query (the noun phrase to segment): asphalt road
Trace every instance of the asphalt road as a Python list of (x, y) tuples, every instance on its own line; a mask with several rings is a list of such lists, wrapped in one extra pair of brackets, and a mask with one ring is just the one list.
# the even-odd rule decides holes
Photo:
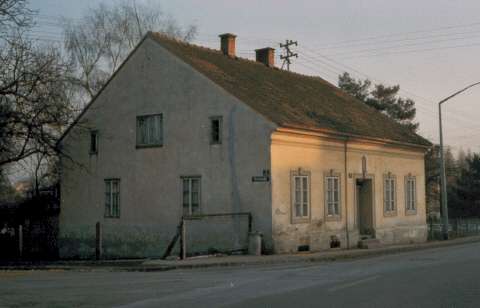
[(84, 272), (62, 271), (20, 271), (0, 272), (0, 307), (187, 307), (191, 308), (210, 307), (367, 307), (480, 307), (480, 242), (464, 245), (433, 249), (365, 259), (309, 264), (202, 269), (144, 273), (138, 272)]

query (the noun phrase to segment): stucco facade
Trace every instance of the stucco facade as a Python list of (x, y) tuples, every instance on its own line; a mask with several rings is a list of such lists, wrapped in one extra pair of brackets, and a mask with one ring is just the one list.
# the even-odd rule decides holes
[[(166, 51), (157, 43), (147, 38), (126, 62), (62, 142), (63, 147), (73, 160), (64, 159), (62, 163), (60, 233), (60, 255), (65, 258), (74, 257), (92, 257), (95, 253), (95, 222), (101, 222), (103, 229), (104, 253), (106, 257), (118, 257), (161, 256), (175, 232), (182, 215), (182, 176), (201, 176), (201, 213), (252, 212), (254, 228), (264, 233), (267, 247), (271, 247), (271, 196), (269, 183), (252, 182), (251, 177), (269, 169), (270, 163), (269, 138), (275, 126), (212, 82)], [(149, 148), (136, 148), (135, 137), (136, 115), (162, 114), (164, 121), (164, 146)], [(120, 178), (120, 218), (104, 218), (105, 190), (104, 180), (110, 178)], [(209, 120), (212, 116), (223, 116), (223, 144), (210, 145)], [(89, 138), (91, 129), (98, 131), (98, 154), (89, 154)]]
[[(275, 132), (272, 136), (271, 154), (272, 176), (272, 230), (275, 251), (280, 253), (297, 251), (299, 246), (308, 245), (311, 250), (320, 250), (330, 248), (331, 236), (338, 238), (342, 247), (355, 247), (360, 239), (358, 219), (359, 219), (358, 196), (356, 189), (356, 181), (364, 178), (371, 179), (372, 183), (373, 210), (372, 214), (374, 237), (386, 244), (420, 242), (425, 241), (427, 236), (425, 203), (424, 154), (422, 150), (413, 150), (355, 138), (333, 138), (327, 135), (286, 129)], [(309, 173), (310, 179), (310, 212), (307, 220), (296, 223), (292, 217), (292, 187), (291, 172), (299, 169)], [(326, 214), (325, 177), (332, 172), (340, 177), (340, 216), (330, 217)], [(396, 209), (394, 213), (385, 213), (384, 208), (383, 177), (389, 173), (396, 177)], [(416, 178), (416, 212), (406, 212), (404, 179), (408, 175)], [(346, 226), (348, 220), (348, 241)], [(365, 159), (366, 167), (362, 166)]]
[[(350, 134), (287, 128), (257, 110), (269, 110), (263, 100), (269, 97), (262, 92), (255, 97), (261, 105), (256, 109), (225, 89), (234, 84), (241, 84), (242, 80), (235, 80), (228, 72), (205, 60), (212, 52), (218, 65), (240, 65), (256, 77), (258, 69), (263, 75), (278, 74), (282, 83), (293, 76), (310, 83), (316, 81), (261, 65), (217, 54), (205, 49), (196, 49), (206, 57), (199, 60), (188, 54), (182, 59), (147, 35), (62, 139), (60, 145), (70, 158), (62, 160), (60, 230), (59, 240), (60, 256), (64, 258), (89, 258), (95, 255), (95, 226), (98, 222), (102, 227), (103, 251), (106, 258), (149, 257), (161, 256), (175, 233), (184, 213), (184, 177), (200, 178), (199, 213), (251, 213), (253, 220), (252, 230), (262, 232), (265, 252), (284, 253), (306, 248), (313, 251), (329, 248), (333, 236), (344, 247), (354, 247), (365, 232), (386, 244), (425, 241), (426, 237), (425, 204), (424, 147), (372, 138), (354, 137)], [(239, 217), (234, 219), (188, 221), (186, 237), (188, 252), (244, 248), (247, 235), (245, 221)], [(151, 147), (138, 146), (138, 116), (162, 115), (162, 144)], [(294, 217), (292, 174), (308, 174), (308, 204), (301, 219)], [(338, 178), (338, 215), (326, 215), (326, 176)], [(111, 178), (118, 182), (119, 207), (115, 217), (106, 216), (106, 195), (113, 188), (105, 186)], [(384, 176), (395, 177), (395, 211), (384, 212)], [(405, 211), (405, 179), (415, 178), (415, 211)], [(211, 143), (211, 119), (222, 119), (219, 128), (221, 142)], [(245, 93), (258, 84), (269, 90), (275, 80), (263, 84), (261, 79), (248, 78), (250, 83), (239, 91)], [(285, 111), (285, 117), (278, 109), (276, 116), (283, 121), (289, 117), (298, 119), (301, 112), (295, 109)], [(92, 131), (97, 135), (97, 152), (90, 153)], [(398, 133), (395, 126), (374, 113), (386, 128)], [(304, 115), (314, 122), (321, 112), (308, 112)], [(323, 99), (352, 99), (335, 93)], [(357, 101), (359, 113), (372, 111)], [(222, 77), (223, 87), (212, 80)], [(208, 77), (200, 69), (208, 70), (213, 76)], [(194, 59), (193, 63), (187, 63), (185, 59)], [(400, 129), (399, 136), (406, 134)]]

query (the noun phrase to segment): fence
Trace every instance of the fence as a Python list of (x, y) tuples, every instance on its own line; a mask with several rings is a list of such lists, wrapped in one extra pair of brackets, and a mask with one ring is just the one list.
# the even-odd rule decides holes
[[(449, 220), (449, 227), (448, 229), (450, 237), (462, 237), (476, 235), (480, 235), (480, 218), (454, 218)], [(429, 240), (436, 240), (442, 238), (442, 230), (443, 224), (439, 221), (431, 219), (428, 222), (428, 236)]]

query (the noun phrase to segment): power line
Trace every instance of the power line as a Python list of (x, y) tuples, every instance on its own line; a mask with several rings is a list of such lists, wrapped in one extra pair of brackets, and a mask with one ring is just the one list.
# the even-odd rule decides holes
[[(377, 83), (386, 84), (382, 81), (379, 81), (364, 73), (352, 67), (345, 64), (339, 62), (327, 56), (322, 55), (305, 47), (303, 48), (307, 50), (326, 59), (327, 60), (347, 69), (347, 71), (352, 71), (365, 77)], [(426, 115), (436, 119), (432, 114), (432, 112), (435, 112), (434, 106), (435, 102), (431, 100), (416, 94), (403, 88), (400, 88), (400, 92), (406, 93), (407, 95), (416, 97), (422, 100), (427, 101), (431, 104), (427, 106), (432, 108), (431, 109), (426, 106), (424, 107), (420, 105), (417, 100), (416, 108), (417, 107), (427, 112)], [(464, 120), (470, 121), (476, 125), (476, 121), (466, 118), (459, 114), (453, 113), (452, 115), (461, 121), (466, 121)], [(468, 127), (468, 128), (477, 130), (479, 128), (474, 128)], [(336, 67), (331, 65), (329, 66)], [(328, 62), (323, 62), (326, 63)]]
[[(342, 67), (346, 68), (346, 71), (353, 71), (374, 81), (374, 79), (367, 75), (345, 64), (339, 62), (333, 59), (328, 56), (320, 54), (305, 47), (305, 49), (310, 51), (315, 56), (309, 56), (307, 62), (314, 65), (319, 65), (315, 62), (321, 62), (324, 67), (326, 65), (330, 67), (329, 72), (333, 74), (337, 69), (340, 71), (345, 71)], [(57, 34), (52, 32), (39, 30), (34, 30), (32, 35), (29, 35), (30, 38), (38, 41), (42, 41), (63, 43), (63, 35), (59, 33)], [(414, 93), (401, 88), (401, 92), (407, 93), (408, 95), (416, 97), (428, 102), (433, 103), (433, 101), (420, 96)], [(453, 113), (453, 116), (462, 121), (468, 120), (469, 121), (474, 121), (466, 118), (464, 116), (459, 114)], [(239, 54), (251, 55), (254, 51), (246, 50), (239, 50)], [(258, 42), (261, 39), (252, 39), (248, 38), (242, 38), (242, 40), (250, 41), (254, 41)], [(311, 70), (319, 71), (314, 69), (310, 66), (302, 64), (303, 67), (307, 67)], [(427, 110), (419, 104), (416, 105), (421, 109)], [(432, 110), (428, 109), (427, 115), (431, 114)], [(325, 61), (321, 61), (319, 58), (325, 59)], [(320, 74), (324, 74), (323, 70)], [(304, 53), (303, 56), (307, 56)], [(332, 80), (336, 80), (333, 77)], [(215, 44), (217, 41), (215, 39)], [(330, 77), (333, 76), (329, 74)], [(210, 42), (214, 42), (213, 40)]]
[[(407, 32), (400, 32), (388, 34), (385, 34), (377, 36), (366, 37), (357, 39), (340, 41), (329, 44), (323, 47), (331, 46), (335, 46), (347, 44), (354, 42), (367, 41), (371, 42), (378, 39), (389, 38), (397, 36), (404, 36), (413, 34), (437, 32), (442, 30), (446, 30), (462, 28), (470, 27), (475, 26), (480, 26), (480, 22), (475, 22), (473, 23), (465, 24), (449, 26), (434, 28), (426, 30), (413, 31)], [(322, 46), (316, 46), (321, 47)]]
[(372, 48), (341, 52), (338, 52), (333, 55), (338, 56), (350, 56), (362, 54), (367, 54), (373, 52), (377, 52), (381, 50), (390, 50), (394, 48), (400, 48), (409, 47), (422, 46), (430, 44), (436, 44), (446, 42), (450, 42), (454, 41), (465, 40), (475, 38), (479, 38), (480, 35), (476, 35), (472, 36), (468, 36), (458, 37), (446, 39), (440, 39), (420, 42), (407, 44), (399, 44), (388, 46)]
[(461, 32), (449, 33), (443, 33), (432, 35), (416, 37), (405, 38), (401, 39), (395, 39), (397, 38), (375, 41), (369, 41), (349, 44), (347, 45), (328, 47), (316, 47), (317, 49), (322, 50), (328, 50), (353, 48), (367, 46), (377, 45), (381, 45), (390, 43), (425, 40), (433, 38), (448, 37), (454, 37), (460, 35), (476, 34), (480, 32), (478, 29), (474, 31)]
[(434, 48), (418, 49), (399, 51), (395, 51), (380, 53), (365, 55), (354, 56), (348, 57), (344, 57), (342, 58), (343, 60), (350, 59), (362, 58), (377, 57), (393, 55), (400, 54), (406, 54), (423, 52), (441, 50), (454, 49), (472, 47), (480, 46), (480, 43), (474, 43), (472, 44), (467, 44), (450, 46), (438, 47)]

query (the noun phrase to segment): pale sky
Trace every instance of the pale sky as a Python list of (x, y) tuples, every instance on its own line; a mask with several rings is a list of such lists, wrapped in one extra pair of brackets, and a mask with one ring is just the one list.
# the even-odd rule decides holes
[[(298, 47), (293, 49), (300, 54), (290, 69), (305, 74), (318, 75), (335, 84), (340, 73), (347, 71), (357, 78), (369, 77), (375, 81), (391, 85), (399, 84), (402, 89), (401, 95), (416, 100), (417, 119), (420, 123), (420, 134), (438, 143), (438, 108), (436, 102), (465, 86), (480, 80), (480, 0), (404, 0), (400, 1), (380, 0), (348, 0), (326, 1), (302, 0), (288, 1), (280, 0), (244, 1), (198, 0), (143, 0), (151, 4), (157, 5), (172, 15), (182, 24), (196, 24), (200, 30), (195, 43), (218, 48), (218, 34), (228, 32), (237, 34), (237, 48), (239, 56), (252, 58), (254, 49), (269, 46), (274, 47), (279, 54), (278, 43), (287, 39), (298, 40)], [(457, 149), (461, 147), (480, 152), (480, 124), (477, 119), (480, 115), (480, 86), (446, 103), (444, 110), (444, 130), (446, 143)], [(80, 17), (84, 10), (101, 2), (111, 3), (116, 0), (30, 0), (31, 5), (39, 11), (41, 23), (33, 36), (55, 40), (60, 40), (59, 28), (55, 24), (55, 17), (61, 16), (75, 18)]]

